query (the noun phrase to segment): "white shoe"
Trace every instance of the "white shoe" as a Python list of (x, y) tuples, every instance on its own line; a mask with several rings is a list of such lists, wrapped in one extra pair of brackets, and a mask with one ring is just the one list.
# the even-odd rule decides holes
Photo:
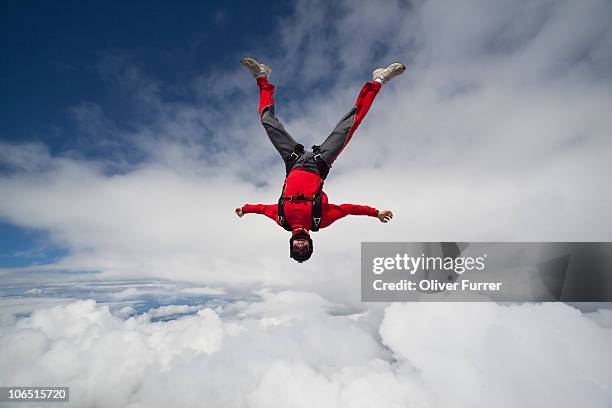
[(253, 75), (255, 77), (264, 76), (269, 77), (272, 72), (271, 68), (266, 65), (259, 62), (253, 58), (249, 57), (241, 58), (241, 64), (247, 68)]
[(379, 68), (373, 71), (373, 80), (380, 79), (383, 84), (385, 84), (389, 81), (394, 77), (399, 75), (403, 73), (406, 69), (404, 65), (396, 62), (391, 64), (385, 68)]

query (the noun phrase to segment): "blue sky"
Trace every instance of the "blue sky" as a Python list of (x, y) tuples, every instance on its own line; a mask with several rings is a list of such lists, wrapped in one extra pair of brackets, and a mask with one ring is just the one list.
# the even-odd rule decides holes
[[(286, 2), (266, 2), (266, 24), (252, 18), (261, 12), (261, 4), (246, 1), (230, 2), (221, 8), (214, 2), (181, 2), (176, 4), (160, 1), (107, 2), (98, 4), (79, 2), (3, 1), (0, 5), (0, 46), (3, 50), (3, 61), (0, 65), (0, 140), (17, 143), (40, 142), (47, 146), (52, 155), (74, 150), (95, 160), (109, 153), (81, 135), (70, 109), (87, 102), (98, 104), (107, 115), (120, 123), (128, 114), (133, 121), (136, 107), (106, 77), (104, 62), (116, 55), (130, 59), (145, 67), (148, 74), (162, 81), (169, 90), (182, 88), (196, 76), (218, 67), (236, 64), (236, 53), (261, 39), (267, 41), (266, 34), (277, 22), (278, 17), (290, 12), (292, 5)], [(50, 262), (66, 252), (62, 248), (52, 245), (44, 231), (22, 228), (0, 221), (0, 267), (12, 267)], [(175, 92), (170, 98), (189, 98), (183, 93)], [(6, 170), (0, 163), (0, 170)]]
[(212, 68), (237, 63), (233, 58), (237, 50), (246, 47), (261, 38), (273, 27), (278, 16), (285, 14), (291, 9), (287, 2), (266, 2), (267, 19), (265, 25), (251, 17), (260, 12), (261, 7), (253, 2), (233, 2), (221, 8), (210, 2), (182, 2), (178, 4), (163, 2), (107, 2), (100, 4), (77, 2), (3, 1), (0, 10), (0, 41), (3, 51), (3, 61), (0, 71), (2, 82), (1, 114), (3, 139), (17, 141), (41, 140), (49, 146), (52, 152), (61, 152), (73, 146), (78, 136), (67, 112), (69, 108), (85, 101), (93, 101), (106, 108), (115, 108), (118, 115), (121, 110), (121, 99), (104, 80), (100, 65), (105, 56), (124, 53), (146, 67), (147, 71), (170, 86), (179, 86), (195, 76)]

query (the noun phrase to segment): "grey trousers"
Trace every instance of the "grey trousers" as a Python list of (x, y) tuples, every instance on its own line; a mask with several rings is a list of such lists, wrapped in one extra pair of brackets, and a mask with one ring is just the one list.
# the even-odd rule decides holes
[[(369, 82), (364, 85), (355, 104), (351, 109), (337, 124), (331, 133), (318, 148), (315, 152), (306, 150), (299, 154), (297, 158), (293, 154), (300, 145), (286, 130), (274, 112), (274, 103), (271, 96), (274, 91), (274, 87), (266, 82), (264, 86), (269, 89), (262, 89), (261, 116), (261, 120), (270, 140), (285, 162), (287, 174), (294, 168), (300, 167), (319, 172), (316, 159), (323, 160), (329, 169), (350, 140), (353, 134), (365, 116), (381, 86), (378, 82)], [(321, 175), (324, 179), (327, 174)]]

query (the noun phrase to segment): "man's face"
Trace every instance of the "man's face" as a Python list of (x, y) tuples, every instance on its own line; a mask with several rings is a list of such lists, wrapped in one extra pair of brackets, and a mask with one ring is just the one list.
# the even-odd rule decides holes
[(308, 240), (304, 239), (295, 239), (293, 242), (293, 247), (301, 252), (309, 249), (310, 245)]

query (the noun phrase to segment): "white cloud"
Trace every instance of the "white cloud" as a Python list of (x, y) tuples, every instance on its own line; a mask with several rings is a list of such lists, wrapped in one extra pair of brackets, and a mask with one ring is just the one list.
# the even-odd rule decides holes
[(226, 294), (225, 290), (222, 288), (217, 288), (205, 286), (206, 287), (192, 287), (183, 289), (181, 292), (185, 294), (206, 295), (222, 295)]
[(39, 288), (33, 288), (26, 291), (26, 294), (31, 295), (41, 295), (43, 292), (43, 290)]
[(151, 322), (148, 314), (123, 319), (113, 316), (108, 308), (87, 300), (37, 311), (31, 316), (5, 326), (0, 331), (0, 377), (2, 385), (28, 383), (70, 385), (72, 402), (76, 406), (120, 407), (205, 406), (244, 407), (305, 406), (338, 407), (405, 406), (443, 407), (450, 405), (485, 407), (545, 406), (574, 407), (578, 404), (605, 408), (612, 399), (612, 354), (609, 347), (612, 330), (599, 325), (576, 310), (562, 304), (507, 306), (491, 304), (394, 304), (386, 308), (383, 321), (371, 327), (363, 320), (326, 312), (333, 304), (309, 292), (265, 293), (261, 301), (235, 303), (220, 315), (209, 308), (168, 322)]
[(611, 340), (611, 332), (583, 317), (579, 312), (564, 305), (551, 303), (538, 305), (500, 306), (489, 303), (462, 304), (458, 307), (448, 304), (429, 303), (425, 306), (421, 304), (395, 304), (387, 309), (381, 333), (385, 343), (395, 351), (399, 359), (407, 361), (421, 373), (427, 382), (445, 388), (436, 397), (439, 406), (447, 406), (460, 399), (462, 406), (576, 406), (584, 403), (582, 396), (592, 396), (587, 405), (604, 406), (612, 401), (610, 383), (612, 373), (609, 369), (612, 357), (604, 345)]
[(4, 142), (0, 142), (0, 162), (18, 171), (29, 172), (40, 170), (44, 170), (46, 166), (44, 166), (52, 160), (46, 148), (39, 144), (30, 144), (16, 145)]
[(38, 297), (34, 298), (30, 297), (4, 297), (0, 303), (0, 326), (12, 324), (16, 321), (17, 316), (29, 316), (34, 310), (59, 305), (64, 305), (73, 302), (75, 299), (65, 297), (61, 298), (49, 297)]
[(154, 318), (167, 317), (177, 315), (188, 314), (199, 311), (201, 308), (197, 306), (179, 305), (166, 305), (161, 307), (149, 310), (146, 314), (150, 317)]
[(133, 307), (129, 306), (124, 306), (116, 313), (118, 317), (127, 318), (136, 313), (136, 311)]

